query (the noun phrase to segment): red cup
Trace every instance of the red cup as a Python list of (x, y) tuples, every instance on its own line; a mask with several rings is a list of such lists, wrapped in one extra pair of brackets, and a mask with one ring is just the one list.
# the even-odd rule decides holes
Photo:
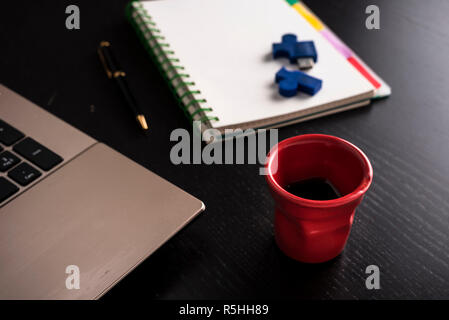
[[(280, 249), (288, 256), (299, 261), (309, 263), (319, 263), (327, 261), (337, 256), (343, 251), (351, 229), (356, 208), (361, 202), (372, 181), (373, 175), (372, 167), (367, 157), (359, 148), (344, 140), (333, 136), (317, 134), (308, 134), (294, 137), (281, 141), (270, 151), (266, 164), (266, 179), (275, 202), (275, 239)], [(321, 201), (302, 198), (288, 192), (283, 188), (291, 183), (312, 178), (324, 178), (331, 182), (338, 190), (342, 196), (336, 199)]]

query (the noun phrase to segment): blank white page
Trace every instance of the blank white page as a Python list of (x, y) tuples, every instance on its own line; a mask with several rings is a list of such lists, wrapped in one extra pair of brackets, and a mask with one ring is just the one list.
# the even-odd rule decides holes
[[(219, 118), (218, 122), (211, 123), (214, 127), (219, 128), (265, 119), (291, 113), (373, 92), (373, 86), (299, 14), (283, 0), (259, 0), (255, 1), (237, 0), (161, 0), (143, 2), (144, 7), (156, 23), (182, 65), (196, 85), (213, 110), (210, 114)], [(303, 93), (291, 98), (285, 98), (279, 95), (277, 85), (274, 81), (276, 72), (284, 65), (290, 70), (298, 70), (296, 65), (291, 65), (287, 59), (272, 59), (272, 44), (281, 41), (282, 34), (293, 33), (297, 35), (299, 41), (313, 40), (318, 53), (318, 61), (308, 74), (323, 80), (322, 89), (314, 96), (309, 96)]]

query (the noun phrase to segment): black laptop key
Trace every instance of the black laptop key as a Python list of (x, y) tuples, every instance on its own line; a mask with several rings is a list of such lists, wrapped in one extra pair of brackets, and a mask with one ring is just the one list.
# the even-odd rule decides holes
[(20, 159), (9, 151), (5, 151), (0, 154), (0, 170), (1, 172), (5, 172), (20, 162)]
[(0, 202), (1, 202), (9, 197), (18, 191), (19, 189), (17, 186), (10, 182), (6, 179), (4, 177), (0, 177)]
[(24, 137), (24, 135), (19, 131), (8, 124), (1, 120), (0, 121), (0, 142), (8, 146), (12, 145), (14, 143)]
[(46, 171), (51, 169), (58, 164), (64, 160), (61, 157), (40, 144), (31, 138), (28, 137), (13, 146), (13, 150), (40, 168)]
[(38, 170), (34, 168), (30, 165), (26, 163), (22, 163), (10, 171), (8, 172), (8, 176), (16, 182), (23, 186), (27, 185), (38, 178), (41, 174)]

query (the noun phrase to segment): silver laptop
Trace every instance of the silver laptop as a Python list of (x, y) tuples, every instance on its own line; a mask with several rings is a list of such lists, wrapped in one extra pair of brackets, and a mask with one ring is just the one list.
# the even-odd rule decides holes
[(105, 145), (100, 143), (1, 85), (0, 87), (0, 299), (95, 299), (102, 295), (205, 208), (202, 202)]

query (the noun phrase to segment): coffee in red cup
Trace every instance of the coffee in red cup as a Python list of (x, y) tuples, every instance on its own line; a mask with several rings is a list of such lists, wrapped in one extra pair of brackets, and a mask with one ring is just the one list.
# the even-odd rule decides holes
[(355, 210), (362, 200), (372, 181), (373, 175), (372, 167), (366, 155), (358, 148), (349, 142), (337, 137), (319, 134), (308, 134), (294, 137), (281, 141), (270, 151), (266, 164), (266, 179), (271, 193), (275, 201), (275, 239), (280, 249), (287, 255), (296, 260), (307, 263), (318, 263), (327, 261), (339, 255), (344, 249), (353, 222)]

